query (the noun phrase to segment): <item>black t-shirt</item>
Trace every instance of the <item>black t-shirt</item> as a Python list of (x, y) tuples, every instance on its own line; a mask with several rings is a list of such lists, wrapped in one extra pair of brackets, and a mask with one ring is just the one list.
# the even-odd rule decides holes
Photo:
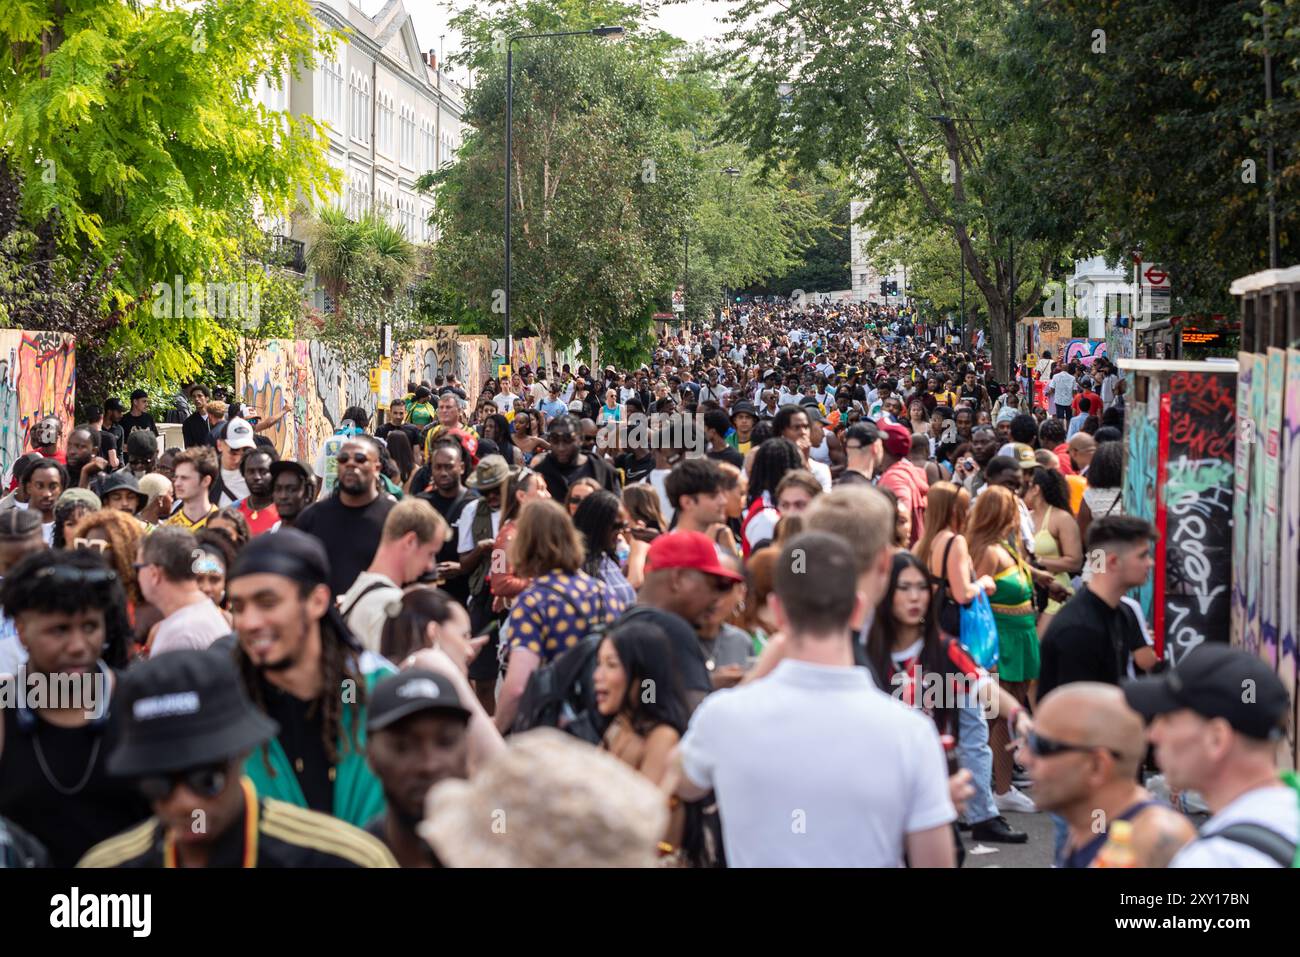
[(623, 471), (625, 484), (632, 484), (645, 480), (654, 468), (655, 459), (653, 454), (639, 458), (635, 452), (630, 451), (620, 454), (615, 461), (616, 467)]
[(189, 448), (205, 446), (214, 446), (215, 442), (212, 438), (210, 425), (205, 415), (195, 411), (183, 421), (182, 428), (184, 447)]
[(1042, 641), (1039, 686), (1040, 698), (1055, 688), (1072, 682), (1087, 681), (1117, 684), (1126, 671), (1128, 658), (1135, 651), (1147, 646), (1134, 612), (1122, 603), (1114, 609), (1085, 587), (1069, 600), (1055, 616)]
[[(458, 539), (456, 524), (465, 507), (480, 496), (475, 490), (462, 488), (456, 497), (448, 498), (435, 491), (417, 496), (431, 504), (450, 526), (451, 531), (436, 557), (437, 562), (455, 562), (459, 560)], [(462, 575), (445, 580), (442, 589), (462, 604), (467, 604), (469, 597), (469, 575)]]
[(576, 457), (568, 466), (562, 466), (553, 456), (549, 455), (538, 470), (547, 484), (548, 492), (553, 499), (563, 503), (567, 497), (568, 491), (577, 480), (586, 477), (597, 478), (591, 455), (586, 455), (578, 465), (581, 456)]
[(110, 452), (115, 452), (120, 449), (119, 438), (112, 431), (106, 430), (100, 430), (95, 433), (99, 449), (99, 456), (107, 460)]
[(619, 620), (618, 625), (633, 620), (648, 622), (661, 628), (669, 640), (675, 665), (684, 691), (709, 693), (714, 689), (696, 630), (681, 616), (665, 610), (645, 605), (635, 605), (624, 613)]
[(731, 447), (727, 447), (721, 450), (713, 450), (706, 453), (707, 457), (714, 460), (728, 463), (743, 469), (744, 461), (744, 456), (737, 450)]
[(267, 715), (279, 725), (278, 740), (295, 772), (308, 807), (323, 814), (333, 814), (333, 785), (329, 777), (330, 763), (322, 733), (324, 709), (314, 701), (304, 701), (270, 683), (259, 675), (258, 679)]
[(132, 432), (138, 430), (147, 430), (158, 436), (158, 429), (151, 415), (147, 412), (137, 416), (127, 414), (118, 423), (125, 437), (129, 437)]
[(295, 529), (314, 535), (324, 544), (330, 563), (330, 586), (336, 596), (344, 594), (363, 570), (368, 567), (378, 547), (385, 518), (395, 504), (393, 497), (382, 494), (367, 505), (360, 507), (346, 507), (337, 493), (312, 505), (302, 512), (295, 523)]

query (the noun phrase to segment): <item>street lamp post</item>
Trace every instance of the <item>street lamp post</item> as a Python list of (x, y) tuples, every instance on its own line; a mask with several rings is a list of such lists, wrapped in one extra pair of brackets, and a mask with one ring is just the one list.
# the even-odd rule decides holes
[(623, 36), (625, 28), (621, 26), (601, 26), (594, 29), (532, 34), (511, 35), (507, 43), (505, 177), (504, 248), (504, 330), (506, 364), (510, 364), (513, 351), (513, 343), (511, 325), (511, 217), (513, 80), (512, 62), (514, 42), (533, 39), (585, 36), (602, 37)]

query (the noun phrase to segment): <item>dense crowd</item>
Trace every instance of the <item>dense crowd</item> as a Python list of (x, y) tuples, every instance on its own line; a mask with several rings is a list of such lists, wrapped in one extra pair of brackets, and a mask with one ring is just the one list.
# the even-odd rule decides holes
[(970, 843), (1026, 843), (1008, 814), (1051, 813), (1059, 866), (1289, 866), (1300, 830), (1294, 777), (1279, 778), (1274, 753), (1291, 705), (1277, 677), (1253, 658), (1211, 641), (1168, 670), (1132, 592), (1151, 575), (1154, 529), (1123, 509), (1125, 382), (1104, 356), (1089, 364), (1029, 355), (1000, 383), (982, 349), (969, 352), (903, 311), (852, 304), (746, 303), (727, 308), (712, 329), (664, 332), (651, 361), (635, 369), (519, 368), (470, 396), (454, 375), (415, 383), (377, 415), (351, 407), (319, 450), (283, 460), (267, 434), (280, 421), (194, 385), (163, 416), (180, 425), (180, 445), (167, 448), (144, 391), (106, 401), (85, 424), (38, 421), (0, 502), (0, 863), (21, 866), (956, 866)]

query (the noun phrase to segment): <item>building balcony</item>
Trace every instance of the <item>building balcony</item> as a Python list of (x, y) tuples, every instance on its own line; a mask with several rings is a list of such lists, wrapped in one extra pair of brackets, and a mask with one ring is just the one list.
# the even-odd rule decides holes
[(270, 263), (300, 274), (306, 274), (305, 243), (279, 234), (274, 234), (270, 237), (271, 243), (269, 258)]

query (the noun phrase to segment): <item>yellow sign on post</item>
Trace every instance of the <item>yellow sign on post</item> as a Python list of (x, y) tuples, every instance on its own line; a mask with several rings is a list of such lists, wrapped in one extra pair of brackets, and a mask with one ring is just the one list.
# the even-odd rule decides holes
[(372, 394), (378, 395), (381, 390), (381, 368), (371, 368), (369, 375), (369, 386)]
[(499, 369), (498, 374), (498, 378), (509, 378), (512, 374), (511, 366), (508, 364), (502, 364)]

